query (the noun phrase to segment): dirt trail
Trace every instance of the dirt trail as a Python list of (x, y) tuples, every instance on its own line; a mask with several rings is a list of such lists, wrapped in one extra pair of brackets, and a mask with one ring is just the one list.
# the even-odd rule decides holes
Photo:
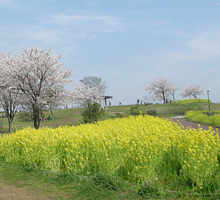
[(24, 187), (18, 188), (13, 185), (6, 185), (2, 183), (0, 183), (0, 200), (45, 200), (50, 199), (39, 192), (28, 190), (28, 189)]

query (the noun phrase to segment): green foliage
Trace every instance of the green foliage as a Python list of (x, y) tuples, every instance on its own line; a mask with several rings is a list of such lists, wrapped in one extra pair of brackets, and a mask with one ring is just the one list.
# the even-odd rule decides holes
[[(175, 112), (185, 112), (192, 110), (207, 110), (208, 108), (208, 103), (206, 102), (204, 103), (199, 103), (177, 104), (174, 105), (170, 104), (159, 104), (149, 105), (149, 107), (147, 106), (141, 105), (140, 104), (138, 109), (142, 111), (142, 113), (147, 113), (148, 108), (149, 109), (156, 110), (157, 112), (157, 116), (165, 118), (173, 117)], [(82, 122), (82, 117), (81, 113), (84, 111), (84, 108), (70, 108), (68, 109), (60, 109), (54, 110), (54, 120), (44, 121), (41, 122), (41, 127), (42, 127), (46, 126), (55, 128), (59, 126), (69, 125), (69, 126), (73, 125), (77, 125), (78, 121)], [(125, 105), (121, 106), (109, 106), (107, 110), (105, 110), (105, 114), (101, 116), (97, 121), (101, 121), (112, 118), (112, 116), (116, 113), (123, 113), (124, 117), (129, 115), (130, 113), (130, 109), (131, 105)], [(19, 112), (18, 114), (17, 112), (13, 121), (13, 128), (12, 126), (13, 131), (20, 130), (28, 126), (33, 127), (33, 123), (29, 121), (21, 121), (18, 117)], [(4, 132), (8, 133), (8, 122), (7, 118), (2, 118), (1, 117), (3, 126)], [(220, 104), (214, 103), (212, 103), (211, 106), (212, 110), (220, 110)], [(50, 111), (44, 111), (44, 114), (47, 118), (50, 114)], [(0, 115), (4, 114), (4, 112), (3, 111)]]
[[(24, 122), (32, 121), (34, 116), (33, 117), (33, 112), (32, 111), (29, 111), (25, 112), (19, 112), (18, 115), (19, 121)], [(42, 110), (40, 110), (40, 118), (44, 119), (45, 118), (44, 113), (44, 111)]]
[(156, 188), (143, 185), (143, 186), (140, 187), (137, 193), (138, 193), (138, 195), (144, 196), (146, 198), (158, 198), (160, 195), (159, 190)]
[(220, 111), (205, 111), (202, 113), (208, 115), (206, 116), (211, 116), (215, 115), (220, 114)]
[[(199, 99), (192, 99), (178, 100), (176, 103), (172, 102), (172, 104), (177, 104), (178, 105), (182, 104), (195, 103), (207, 103), (209, 101), (207, 99), (201, 99), (197, 98)], [(211, 102), (211, 100), (209, 100), (210, 104)]]
[(130, 110), (130, 115), (137, 116), (138, 115), (142, 115), (142, 111), (137, 109), (134, 109)]
[(93, 180), (96, 185), (100, 185), (104, 188), (110, 190), (115, 190), (119, 189), (120, 185), (118, 181), (116, 180), (111, 176), (107, 174), (103, 173), (99, 173), (95, 175), (94, 175), (92, 179), (93, 179)]
[(151, 110), (147, 111), (148, 116), (149, 115), (156, 116), (157, 115), (157, 111), (155, 110)]
[(142, 115), (142, 112), (139, 108), (138, 110), (139, 106), (137, 103), (136, 105), (134, 105), (130, 106), (130, 115), (137, 116), (138, 115)]
[(121, 118), (125, 116), (121, 113), (117, 113), (114, 115), (118, 118)]
[(31, 121), (33, 118), (33, 113), (31, 112), (19, 112), (18, 115), (19, 120), (24, 122)]
[(220, 111), (210, 111), (205, 110), (201, 111), (190, 111), (186, 112), (185, 116), (185, 120), (186, 119), (190, 121), (197, 122), (199, 123), (208, 125), (216, 127), (220, 127)]
[(139, 105), (137, 104), (135, 105), (130, 106), (131, 111), (132, 110), (140, 108), (139, 107)]
[(88, 103), (85, 109), (81, 114), (83, 118), (83, 122), (86, 123), (97, 123), (98, 119), (99, 118), (104, 114), (104, 110), (99, 107), (101, 107), (100, 104), (96, 103)]

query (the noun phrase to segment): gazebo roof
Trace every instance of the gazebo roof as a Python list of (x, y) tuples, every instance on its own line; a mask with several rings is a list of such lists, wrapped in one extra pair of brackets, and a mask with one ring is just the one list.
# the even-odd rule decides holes
[(104, 96), (103, 95), (104, 99), (110, 99), (114, 97), (112, 96)]

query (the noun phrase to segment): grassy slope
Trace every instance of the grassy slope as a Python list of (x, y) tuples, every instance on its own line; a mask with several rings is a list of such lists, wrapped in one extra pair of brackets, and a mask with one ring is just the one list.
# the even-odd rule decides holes
[[(192, 103), (188, 104), (177, 105), (167, 104), (158, 104), (146, 106), (144, 105), (140, 105), (138, 109), (142, 111), (142, 113), (147, 113), (148, 110), (156, 110), (159, 117), (164, 117), (166, 118), (174, 116), (175, 111), (176, 112), (185, 112), (189, 110), (205, 110), (209, 109), (207, 103)], [(76, 125), (78, 121), (82, 121), (81, 113), (83, 110), (83, 108), (72, 108), (74, 109), (70, 109), (56, 110), (54, 112), (54, 120), (45, 121), (41, 122), (40, 128), (41, 127), (46, 126), (55, 128), (56, 127), (63, 125)], [(109, 108), (105, 111), (105, 115), (104, 115), (98, 120), (103, 120), (111, 118), (115, 118), (114, 117), (116, 113), (120, 113), (124, 115), (125, 116), (129, 115), (131, 105), (127, 105), (123, 106), (115, 106), (107, 107)], [(17, 129), (21, 129), (24, 127), (30, 126), (33, 127), (33, 122), (23, 122), (19, 120), (17, 115), (16, 115), (12, 124), (13, 132)], [(2, 121), (3, 126), (2, 131), (0, 128), (0, 132), (7, 132), (8, 130), (8, 122), (6, 118), (0, 118)], [(211, 109), (214, 110), (220, 110), (220, 104), (211, 104)], [(49, 111), (44, 113), (45, 116), (49, 116), (50, 112)], [(0, 114), (1, 117), (3, 115), (1, 114)]]

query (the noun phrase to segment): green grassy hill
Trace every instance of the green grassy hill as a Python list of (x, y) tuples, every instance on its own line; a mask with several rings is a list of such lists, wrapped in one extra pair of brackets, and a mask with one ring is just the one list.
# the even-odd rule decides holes
[[(157, 116), (167, 118), (175, 116), (174, 113), (185, 112), (191, 110), (207, 110), (208, 108), (208, 104), (206, 103), (190, 103), (186, 104), (165, 104), (143, 105), (139, 105), (138, 110), (145, 114), (146, 114), (148, 110), (156, 110), (157, 112)], [(63, 109), (55, 110), (54, 113), (54, 119), (52, 120), (46, 121), (42, 121), (40, 127), (46, 126), (55, 128), (59, 126), (66, 125), (76, 125), (78, 121), (82, 121), (81, 113), (83, 110), (83, 108), (73, 108), (71, 109)], [(131, 107), (135, 105), (125, 105), (123, 106), (109, 106), (104, 115), (99, 119), (100, 121), (108, 119), (113, 119), (118, 115), (124, 116), (125, 117), (129, 115), (130, 113)], [(28, 126), (33, 127), (33, 122), (28, 121), (24, 122), (19, 119), (17, 114), (14, 119), (13, 123), (12, 124), (13, 132), (17, 129), (21, 129)], [(7, 118), (0, 118), (1, 121), (2, 119), (2, 129), (0, 129), (0, 132), (4, 133), (9, 131), (8, 130), (8, 123)], [(220, 104), (211, 103), (211, 110), (220, 110)], [(45, 111), (43, 115), (48, 116), (50, 115), (50, 111)], [(1, 117), (3, 113), (0, 113)]]

